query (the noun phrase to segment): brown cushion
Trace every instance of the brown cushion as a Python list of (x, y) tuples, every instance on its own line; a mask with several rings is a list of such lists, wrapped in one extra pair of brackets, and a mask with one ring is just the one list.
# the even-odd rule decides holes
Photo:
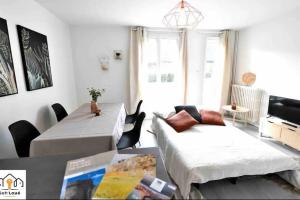
[(177, 114), (178, 113), (183, 110), (184, 110), (189, 113), (192, 117), (200, 123), (201, 123), (202, 119), (201, 121), (201, 116), (198, 111), (196, 107), (197, 106), (191, 105), (183, 105), (179, 106), (175, 106), (175, 110)]
[(178, 132), (180, 132), (184, 131), (197, 124), (198, 124), (198, 121), (193, 118), (189, 113), (184, 110), (183, 110), (178, 113), (166, 119), (166, 122)]
[(225, 126), (225, 124), (223, 120), (222, 116), (219, 112), (208, 110), (203, 110), (203, 109), (199, 111), (202, 118), (202, 124), (218, 125)]

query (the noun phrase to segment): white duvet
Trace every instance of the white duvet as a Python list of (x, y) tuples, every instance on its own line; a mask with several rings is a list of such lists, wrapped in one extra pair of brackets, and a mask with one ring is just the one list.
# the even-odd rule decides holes
[(295, 170), (300, 169), (300, 160), (296, 158), (279, 151), (272, 147), (230, 125), (226, 126), (197, 125), (186, 131), (178, 133), (163, 120), (159, 118), (153, 117), (152, 129), (157, 136), (158, 143), (164, 155), (166, 167), (171, 176), (178, 186), (184, 199), (188, 197), (192, 183), (204, 183), (213, 180), (217, 180), (232, 177), (237, 177), (245, 175), (259, 175), (284, 171), (289, 170)]

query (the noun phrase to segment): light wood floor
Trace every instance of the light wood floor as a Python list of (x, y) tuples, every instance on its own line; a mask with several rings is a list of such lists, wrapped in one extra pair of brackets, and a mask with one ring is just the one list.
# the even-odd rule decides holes
[[(300, 199), (300, 192), (288, 183), (276, 175), (266, 175), (268, 176), (243, 177), (239, 178), (236, 184), (233, 184), (227, 180), (213, 181), (203, 184), (197, 185), (197, 189), (198, 188), (205, 199)], [(146, 130), (151, 130), (151, 120), (145, 120), (143, 124), (141, 137), (140, 141), (141, 143), (141, 147), (150, 147), (157, 146), (157, 142), (155, 136)], [(246, 127), (240, 124), (237, 124), (237, 127), (251, 135), (255, 137), (259, 135), (256, 127), (250, 125), (246, 126)], [(270, 140), (268, 142), (272, 145), (279, 145)], [(291, 150), (285, 147), (281, 147), (289, 150)], [(293, 153), (299, 153), (298, 151)]]

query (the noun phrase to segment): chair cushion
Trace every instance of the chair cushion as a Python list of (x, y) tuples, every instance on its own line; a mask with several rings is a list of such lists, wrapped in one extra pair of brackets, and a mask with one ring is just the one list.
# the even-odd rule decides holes
[(202, 124), (206, 124), (215, 125), (225, 126), (225, 124), (223, 120), (222, 115), (218, 112), (209, 110), (205, 110), (203, 109), (199, 111), (201, 115), (202, 119)]
[(200, 123), (202, 122), (201, 116), (198, 111), (196, 107), (197, 106), (191, 105), (184, 105), (180, 106), (175, 106), (175, 110), (177, 114), (178, 113), (183, 110), (184, 110), (189, 113), (192, 117)]
[(178, 113), (166, 119), (166, 122), (178, 132), (180, 132), (184, 131), (197, 124), (198, 124), (198, 121), (193, 118), (187, 111), (183, 110)]

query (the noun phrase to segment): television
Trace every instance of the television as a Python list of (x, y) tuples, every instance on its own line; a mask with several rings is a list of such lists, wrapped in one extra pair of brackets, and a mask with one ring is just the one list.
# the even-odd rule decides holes
[[(295, 124), (300, 125), (300, 100), (291, 99), (277, 96), (272, 96), (272, 94), (269, 98), (268, 115), (271, 116), (277, 117), (283, 120), (288, 121), (286, 122), (282, 122), (289, 125), (291, 125)], [(292, 124), (289, 123), (294, 123)]]

